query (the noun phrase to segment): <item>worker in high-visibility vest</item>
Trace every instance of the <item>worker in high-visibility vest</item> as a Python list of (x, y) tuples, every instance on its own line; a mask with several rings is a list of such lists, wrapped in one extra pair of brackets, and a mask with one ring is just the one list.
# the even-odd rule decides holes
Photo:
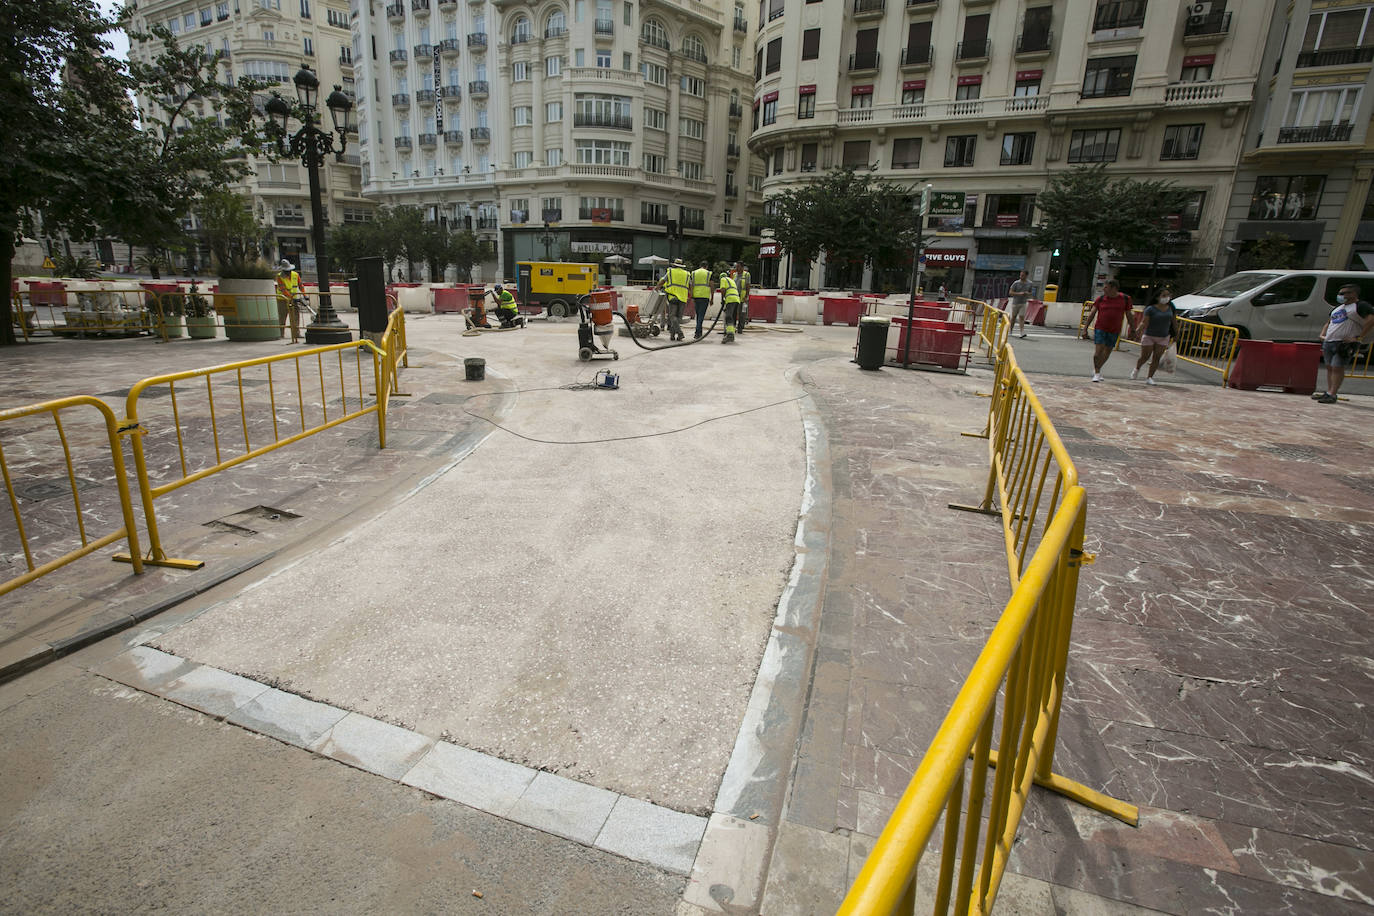
[(739, 292), (731, 272), (725, 272), (720, 275), (719, 287), (722, 297), (725, 316), (725, 331), (721, 343), (729, 343), (734, 342), (740, 304)]
[(291, 318), (292, 341), (296, 342), (299, 337), (299, 319), (294, 307), (296, 300), (301, 297), (301, 279), (289, 260), (283, 258), (278, 265), (276, 281), (276, 293), (279, 322), (279, 337), (284, 337), (288, 314)]
[(524, 321), (518, 319), (518, 309), (515, 297), (498, 282), (491, 294), (495, 302), (495, 311), (502, 327), (507, 328), (517, 326), (524, 327)]
[(704, 319), (712, 298), (711, 279), (711, 274), (706, 261), (701, 261), (699, 266), (692, 274), (691, 295), (695, 314), (696, 324), (694, 339), (698, 339), (702, 336)]
[(680, 258), (674, 260), (661, 281), (661, 288), (667, 297), (668, 319), (668, 326), (670, 333), (670, 339), (675, 341), (686, 339), (681, 329), (681, 321), (684, 314), (692, 278)]
[(739, 293), (740, 301), (738, 328), (742, 331), (748, 323), (749, 317), (748, 310), (750, 282), (751, 278), (749, 272), (740, 261), (736, 261), (733, 270), (733, 275), (736, 287)]

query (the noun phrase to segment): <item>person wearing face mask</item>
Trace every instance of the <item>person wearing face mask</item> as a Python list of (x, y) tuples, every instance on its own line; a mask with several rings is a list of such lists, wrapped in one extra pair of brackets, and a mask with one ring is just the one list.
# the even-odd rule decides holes
[(1171, 302), (1171, 290), (1165, 286), (1158, 291), (1152, 303), (1145, 308), (1142, 319), (1143, 331), (1140, 341), (1140, 357), (1130, 376), (1132, 380), (1137, 379), (1140, 370), (1146, 362), (1150, 361), (1146, 385), (1156, 385), (1154, 377), (1160, 361), (1175, 336), (1174, 322), (1175, 309)]
[(1334, 404), (1338, 402), (1337, 394), (1345, 376), (1346, 367), (1357, 361), (1361, 345), (1374, 329), (1374, 306), (1360, 298), (1360, 288), (1353, 284), (1348, 284), (1339, 289), (1337, 303), (1321, 333), (1323, 355), (1326, 365), (1326, 390), (1312, 395), (1320, 404)]

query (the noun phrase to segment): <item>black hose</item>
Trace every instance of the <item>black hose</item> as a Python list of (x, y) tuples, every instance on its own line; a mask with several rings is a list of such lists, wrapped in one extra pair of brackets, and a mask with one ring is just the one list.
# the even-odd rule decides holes
[[(685, 340), (657, 346), (647, 346), (635, 335), (633, 326), (622, 312), (614, 312), (616, 316), (620, 317), (629, 331), (631, 340), (642, 349), (649, 351), (663, 350), (688, 346), (705, 340), (715, 329), (725, 310), (723, 306), (710, 326), (705, 330), (702, 335), (691, 340)], [(708, 310), (710, 300), (708, 300)]]

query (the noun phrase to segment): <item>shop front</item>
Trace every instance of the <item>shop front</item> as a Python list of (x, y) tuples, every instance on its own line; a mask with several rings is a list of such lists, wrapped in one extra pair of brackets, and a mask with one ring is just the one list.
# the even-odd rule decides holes
[(925, 248), (922, 286), (926, 295), (936, 294), (943, 289), (948, 297), (963, 295), (965, 280), (970, 255), (966, 248)]

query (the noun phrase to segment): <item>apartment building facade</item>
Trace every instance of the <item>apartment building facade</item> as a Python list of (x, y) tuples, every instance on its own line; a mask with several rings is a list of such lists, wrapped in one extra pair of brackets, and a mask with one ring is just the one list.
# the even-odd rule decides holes
[[(1031, 247), (1028, 232), (1040, 219), (1034, 199), (1054, 174), (1087, 163), (1105, 163), (1110, 175), (1171, 180), (1194, 193), (1186, 207), (1172, 217), (1169, 245), (1160, 252), (1126, 252), (1093, 272), (1118, 274), (1129, 290), (1215, 270), (1273, 9), (1272, 0), (1247, 3), (1244, 16), (1227, 9), (1223, 0), (1207, 3), (1149, 0), (761, 0), (755, 49), (756, 85), (750, 146), (765, 164), (764, 195), (775, 194), (835, 165), (871, 166), (882, 179), (966, 194), (963, 216), (932, 217), (926, 252), (927, 286), (985, 297), (1001, 296), (1023, 267), (1040, 283), (1058, 279), (1051, 252)], [(782, 255), (764, 270), (765, 280), (799, 286), (902, 286), (899, 273), (889, 278), (861, 276), (854, 265), (793, 264)]]
[[(751, 217), (761, 214), (761, 198), (748, 195), (745, 106), (751, 88), (749, 27), (742, 2), (723, 0), (725, 6), (693, 0), (394, 0), (388, 3), (355, 0), (353, 51), (360, 86), (359, 113), (363, 192), (380, 203), (418, 205), (449, 226), (471, 229), (494, 244), (495, 263), (482, 267), (487, 276), (514, 277), (516, 260), (615, 254), (630, 260), (681, 253), (693, 239), (711, 240), (731, 256), (749, 247)], [(670, 224), (682, 238), (669, 240)]]
[[(146, 0), (140, 3), (133, 22), (134, 31), (143, 32), (149, 23), (161, 23), (174, 33), (182, 46), (198, 44), (213, 52), (222, 52), (222, 76), (229, 79), (248, 77), (280, 81), (282, 94), (294, 99), (293, 76), (304, 63), (316, 71), (321, 84), (321, 100), (338, 84), (347, 95), (354, 96), (350, 18), (346, 2), (322, 0)], [(298, 265), (314, 257), (309, 219), (310, 205), (305, 169), (299, 162), (250, 160), (253, 172), (238, 189), (250, 197), (258, 222), (270, 230), (265, 256), (274, 261), (284, 256)], [(355, 148), (351, 146), (343, 162), (330, 161), (321, 171), (324, 212), (330, 224), (369, 220), (376, 205), (362, 196), (359, 161)], [(158, 42), (131, 42), (130, 58), (151, 61), (156, 55)], [(163, 111), (157, 98), (140, 97), (140, 111), (151, 114)], [(208, 263), (208, 251), (202, 245), (189, 264), (203, 270)], [(192, 215), (184, 223), (192, 237), (198, 228)], [(330, 129), (330, 116), (320, 105), (325, 129)], [(203, 106), (197, 106), (196, 114), (214, 113)]]
[(1374, 109), (1371, 73), (1374, 68), (1374, 3), (1333, 0), (1292, 0), (1273, 17), (1257, 90), (1255, 114), (1248, 130), (1226, 225), (1225, 267), (1229, 270), (1252, 263), (1251, 250), (1269, 235), (1288, 240), (1297, 266), (1374, 271), (1374, 134), (1370, 133)]

